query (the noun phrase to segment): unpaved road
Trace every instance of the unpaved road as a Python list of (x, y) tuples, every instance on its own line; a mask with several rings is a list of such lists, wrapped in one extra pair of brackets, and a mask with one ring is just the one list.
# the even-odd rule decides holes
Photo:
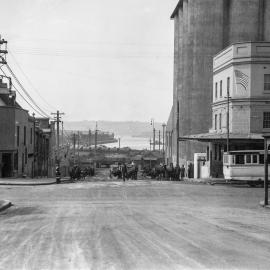
[(260, 207), (258, 203), (263, 197), (263, 189), (255, 188), (236, 188), (224, 186), (192, 185), (169, 182), (132, 181), (125, 183), (114, 181), (90, 182), (34, 187), (0, 187), (0, 198), (9, 199), (16, 205), (0, 214), (0, 269), (125, 269), (270, 269), (270, 211)]

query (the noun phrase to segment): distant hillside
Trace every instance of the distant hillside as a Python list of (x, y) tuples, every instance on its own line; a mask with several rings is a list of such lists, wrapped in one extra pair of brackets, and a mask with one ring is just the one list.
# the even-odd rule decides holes
[[(104, 121), (98, 121), (98, 128), (99, 130), (111, 132), (117, 134), (115, 135), (124, 136), (130, 136), (147, 137), (151, 137), (153, 128), (150, 124), (150, 122), (140, 122), (132, 121), (126, 122)], [(91, 129), (91, 130), (95, 130), (96, 121), (69, 121), (68, 122), (64, 122), (64, 126), (66, 130), (76, 130), (85, 131)], [(162, 131), (162, 123), (155, 123), (155, 129), (158, 130)]]

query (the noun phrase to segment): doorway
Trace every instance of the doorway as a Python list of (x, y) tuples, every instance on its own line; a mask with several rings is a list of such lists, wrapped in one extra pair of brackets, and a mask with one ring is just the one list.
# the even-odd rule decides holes
[(12, 175), (12, 154), (10, 153), (3, 153), (2, 156), (2, 169), (1, 167), (2, 177), (4, 178), (13, 176)]

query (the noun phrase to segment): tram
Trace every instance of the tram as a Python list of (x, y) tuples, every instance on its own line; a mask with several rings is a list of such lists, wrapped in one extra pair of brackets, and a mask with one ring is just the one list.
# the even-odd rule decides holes
[[(262, 182), (264, 179), (264, 150), (243, 150), (239, 151), (230, 151), (229, 154), (224, 153), (223, 158), (223, 172), (225, 180), (237, 180), (251, 182)], [(270, 166), (268, 165), (268, 166), (270, 170)]]

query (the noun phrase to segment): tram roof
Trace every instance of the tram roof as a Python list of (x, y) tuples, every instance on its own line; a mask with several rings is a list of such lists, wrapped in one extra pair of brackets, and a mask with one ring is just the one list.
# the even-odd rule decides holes
[[(181, 141), (188, 141), (193, 140), (207, 142), (212, 142), (217, 141), (222, 142), (227, 139), (227, 134), (225, 133), (204, 133), (202, 134), (198, 134), (182, 136), (178, 138), (180, 142)], [(230, 133), (229, 135), (229, 139), (232, 140), (241, 140), (241, 142), (246, 141), (255, 141), (262, 142), (264, 139), (262, 135), (262, 134), (257, 133), (241, 134), (234, 133)]]

